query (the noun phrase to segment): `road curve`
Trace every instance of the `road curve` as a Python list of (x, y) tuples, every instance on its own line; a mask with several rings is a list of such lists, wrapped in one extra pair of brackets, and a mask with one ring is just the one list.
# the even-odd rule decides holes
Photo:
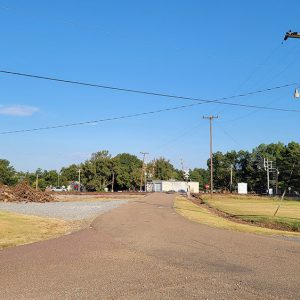
[(132, 201), (95, 219), (90, 228), (60, 238), (4, 250), (0, 252), (0, 299), (299, 299), (300, 291), (300, 243), (267, 237), (212, 228), (189, 221), (176, 213), (172, 207), (174, 195), (152, 194), (140, 200)]

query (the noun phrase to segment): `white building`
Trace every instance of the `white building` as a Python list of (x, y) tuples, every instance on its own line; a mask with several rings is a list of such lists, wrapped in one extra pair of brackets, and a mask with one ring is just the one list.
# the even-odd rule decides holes
[(181, 192), (187, 192), (188, 187), (191, 193), (199, 193), (199, 183), (197, 182), (188, 182), (182, 181), (168, 180), (153, 180), (152, 182), (148, 182), (147, 185), (147, 192), (166, 192), (170, 191)]
[(247, 183), (238, 183), (238, 194), (247, 194)]

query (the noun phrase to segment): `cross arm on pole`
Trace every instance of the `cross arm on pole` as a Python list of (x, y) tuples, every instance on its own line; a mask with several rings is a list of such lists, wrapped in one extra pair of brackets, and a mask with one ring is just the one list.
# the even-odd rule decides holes
[(300, 38), (300, 33), (298, 32), (291, 32), (291, 30), (287, 32), (286, 33), (284, 38), (285, 42), (288, 38)]

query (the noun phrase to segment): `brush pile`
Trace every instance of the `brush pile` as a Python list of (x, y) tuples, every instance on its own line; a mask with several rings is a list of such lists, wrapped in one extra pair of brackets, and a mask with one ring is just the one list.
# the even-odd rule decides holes
[(34, 189), (25, 181), (20, 183), (15, 186), (11, 186), (1, 185), (0, 188), (0, 201), (9, 202), (50, 202), (54, 201), (54, 197), (49, 193)]

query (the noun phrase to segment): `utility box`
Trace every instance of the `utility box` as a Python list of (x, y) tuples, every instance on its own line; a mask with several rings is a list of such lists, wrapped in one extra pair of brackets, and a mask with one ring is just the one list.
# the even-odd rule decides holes
[(238, 183), (238, 194), (247, 194), (247, 183)]

